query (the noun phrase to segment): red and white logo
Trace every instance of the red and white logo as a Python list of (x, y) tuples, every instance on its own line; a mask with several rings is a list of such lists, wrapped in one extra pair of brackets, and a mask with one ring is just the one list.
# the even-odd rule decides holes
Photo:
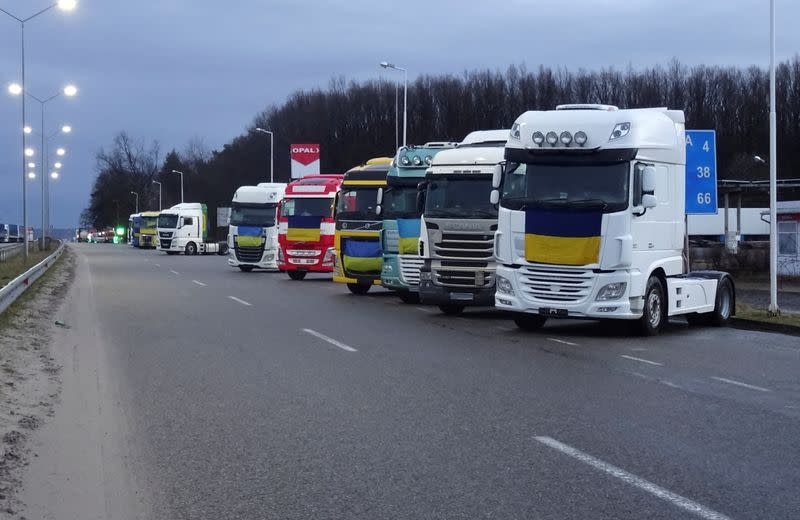
[(314, 175), (320, 173), (320, 144), (290, 144), (291, 160), (291, 170), (292, 178), (300, 178), (307, 175)]

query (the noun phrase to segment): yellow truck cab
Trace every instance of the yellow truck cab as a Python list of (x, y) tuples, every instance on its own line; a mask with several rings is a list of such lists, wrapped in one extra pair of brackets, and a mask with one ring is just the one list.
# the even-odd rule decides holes
[(333, 282), (344, 283), (353, 294), (366, 294), (372, 286), (381, 284), (382, 256), (380, 237), (382, 222), (376, 212), (376, 206), (378, 189), (386, 186), (386, 177), (393, 159), (385, 157), (368, 160), (364, 165), (353, 168), (345, 173), (340, 192), (337, 194), (335, 217), (335, 260)]

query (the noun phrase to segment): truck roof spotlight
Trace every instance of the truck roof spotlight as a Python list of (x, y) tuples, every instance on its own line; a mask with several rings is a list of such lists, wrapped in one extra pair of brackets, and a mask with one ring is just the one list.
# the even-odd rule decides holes
[(400, 161), (402, 166), (409, 166), (411, 163), (410, 159), (406, 156), (402, 156)]
[(546, 142), (552, 146), (554, 146), (557, 144), (558, 140), (558, 136), (555, 132), (551, 131), (546, 134)]
[(586, 133), (582, 131), (579, 131), (575, 133), (574, 138), (575, 142), (580, 146), (584, 146), (588, 140), (588, 137)]
[(414, 156), (412, 161), (414, 166), (421, 166), (423, 162), (421, 158), (418, 156)]
[(566, 146), (568, 146), (572, 143), (573, 137), (571, 133), (567, 131), (563, 131), (560, 135), (560, 142)]
[(537, 145), (540, 146), (544, 143), (545, 137), (543, 133), (539, 131), (537, 131), (533, 133), (532, 138), (533, 142)]

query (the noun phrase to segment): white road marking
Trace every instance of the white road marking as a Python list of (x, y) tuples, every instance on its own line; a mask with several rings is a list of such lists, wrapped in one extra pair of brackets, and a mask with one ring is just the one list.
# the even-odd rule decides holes
[(416, 309), (425, 312), (430, 313), (437, 312), (434, 310), (429, 308), (423, 307), (415, 307)]
[(729, 384), (749, 389), (762, 392), (770, 392), (771, 390), (766, 388), (753, 385), (734, 380), (729, 379), (715, 376), (711, 376), (712, 379)]
[(228, 296), (228, 298), (241, 304), (247, 306), (251, 306), (251, 304), (245, 301), (234, 296)]
[(192, 282), (200, 286), (206, 286), (206, 284), (202, 282), (196, 280), (192, 280)]
[(621, 355), (621, 357), (627, 359), (636, 361), (656, 366), (663, 366), (663, 364), (661, 363), (648, 360), (645, 359), (632, 356), (625, 355)]
[(630, 348), (629, 350), (639, 352), (646, 351), (649, 349), (645, 348)]
[(692, 500), (672, 492), (653, 483), (594, 457), (577, 449), (546, 436), (537, 436), (536, 440), (543, 444), (605, 473), (621, 480), (675, 506), (706, 520), (732, 520), (728, 516), (710, 509)]
[(157, 267), (161, 267), (162, 266), (158, 263), (153, 264)]
[(177, 275), (181, 274), (180, 273), (174, 270), (170, 270), (171, 273)]
[(304, 328), (303, 331), (307, 333), (325, 341), (343, 350), (350, 352), (357, 352), (356, 349), (327, 336), (311, 329)]
[(512, 332), (518, 330), (516, 327), (498, 326), (495, 327), (495, 328), (502, 331), (508, 332)]
[(551, 341), (572, 346), (578, 346), (578, 344), (576, 343), (571, 342), (555, 338), (548, 338), (550, 337), (546, 338), (550, 341)]

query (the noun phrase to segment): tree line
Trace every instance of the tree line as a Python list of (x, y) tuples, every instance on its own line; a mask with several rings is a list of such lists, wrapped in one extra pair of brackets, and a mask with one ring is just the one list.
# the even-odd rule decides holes
[[(688, 129), (716, 129), (719, 178), (731, 179), (766, 179), (768, 167), (753, 160), (754, 154), (769, 159), (768, 105), (769, 83), (767, 71), (757, 67), (686, 66), (674, 60), (666, 66), (621, 70), (610, 68), (571, 71), (563, 68), (512, 66), (505, 71), (478, 70), (456, 75), (422, 75), (409, 84), (408, 143), (461, 140), (470, 130), (508, 128), (524, 110), (545, 110), (566, 103), (604, 103), (626, 108), (661, 106), (685, 110)], [(147, 145), (123, 132), (115, 137), (109, 150), (97, 153), (97, 176), (88, 207), (82, 216), (82, 224), (98, 227), (124, 222), (134, 210), (132, 191), (139, 193), (140, 210), (158, 209), (158, 186), (151, 181), (162, 182), (164, 208), (180, 201), (180, 177), (171, 170), (185, 172), (185, 200), (206, 202), (211, 210), (229, 204), (236, 187), (269, 180), (270, 136), (252, 131), (258, 126), (274, 131), (275, 182), (287, 182), (290, 177), (290, 143), (320, 143), (322, 173), (340, 173), (372, 157), (394, 155), (396, 132), (403, 122), (395, 120), (396, 84), (385, 80), (350, 81), (337, 77), (325, 88), (296, 91), (283, 104), (271, 106), (255, 116), (247, 132), (232, 139), (219, 150), (208, 151), (200, 139), (193, 139), (183, 152), (172, 150), (162, 158), (157, 143)], [(800, 85), (800, 57), (795, 57), (777, 67), (778, 178), (800, 178)], [(399, 111), (402, 120), (402, 86)]]

